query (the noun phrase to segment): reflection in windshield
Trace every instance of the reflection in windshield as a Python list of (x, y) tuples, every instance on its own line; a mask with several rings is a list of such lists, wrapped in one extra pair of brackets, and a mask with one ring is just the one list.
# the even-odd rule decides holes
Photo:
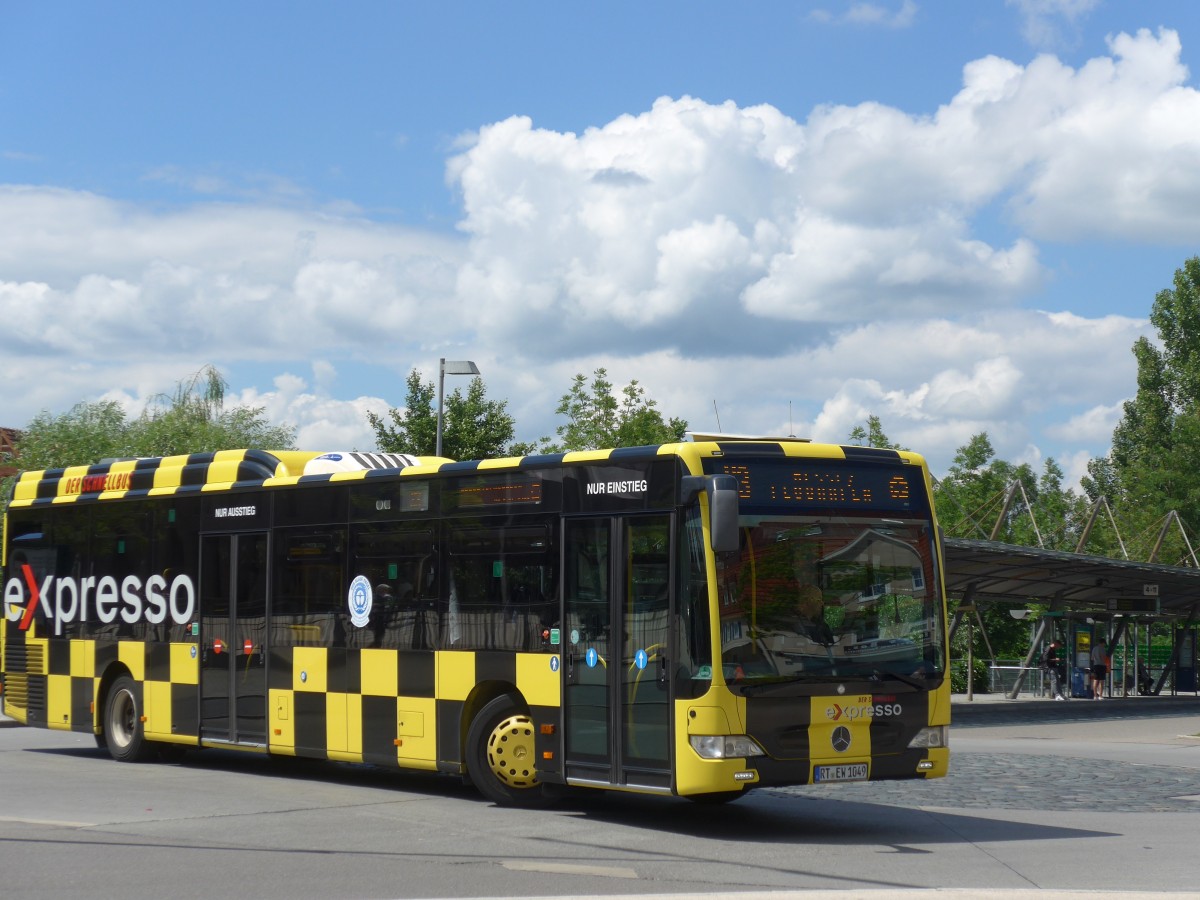
[(933, 549), (928, 522), (878, 518), (741, 517), (741, 550), (720, 561), (722, 661), (728, 684), (786, 680), (825, 680), (844, 677), (922, 679), (940, 676), (943, 666), (938, 591), (933, 575)]

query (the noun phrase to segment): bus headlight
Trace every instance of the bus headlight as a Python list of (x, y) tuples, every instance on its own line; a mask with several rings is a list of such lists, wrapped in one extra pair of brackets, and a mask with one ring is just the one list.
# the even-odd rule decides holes
[(940, 726), (928, 726), (921, 729), (908, 744), (908, 749), (919, 749), (942, 748), (948, 747), (948, 726), (942, 725)]
[(757, 756), (765, 756), (765, 751), (754, 741), (745, 735), (724, 736), (692, 735), (689, 739), (692, 747), (700, 757), (707, 759), (743, 758)]

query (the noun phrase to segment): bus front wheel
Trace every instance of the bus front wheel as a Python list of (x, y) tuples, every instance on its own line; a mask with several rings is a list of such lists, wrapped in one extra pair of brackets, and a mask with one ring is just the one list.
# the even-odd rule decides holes
[(533, 721), (511, 695), (503, 695), (487, 703), (470, 724), (467, 736), (467, 768), (472, 782), (484, 797), (499, 805), (514, 806), (541, 806), (548, 797), (537, 777), (536, 765), (535, 728)]
[(142, 719), (141, 701), (136, 690), (136, 683), (128, 676), (120, 676), (113, 682), (106, 698), (103, 726), (103, 737), (108, 750), (114, 759), (125, 762), (142, 761), (149, 757), (151, 750), (149, 743), (145, 740)]

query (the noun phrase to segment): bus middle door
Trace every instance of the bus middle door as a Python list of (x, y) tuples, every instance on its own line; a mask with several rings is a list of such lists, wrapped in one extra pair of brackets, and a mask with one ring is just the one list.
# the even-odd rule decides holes
[(579, 518), (565, 520), (565, 673), (564, 678), (565, 762), (568, 783), (625, 785), (670, 790), (670, 692), (667, 678), (670, 628), (671, 552), (671, 516), (663, 514)]

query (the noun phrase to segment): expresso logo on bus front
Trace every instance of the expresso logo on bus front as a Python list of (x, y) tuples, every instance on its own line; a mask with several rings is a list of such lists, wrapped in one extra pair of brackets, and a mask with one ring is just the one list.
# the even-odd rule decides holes
[(31, 566), (23, 564), (15, 575), (7, 580), (4, 587), (4, 607), (7, 621), (19, 622), (19, 630), (27, 630), (38, 608), (54, 626), (54, 635), (61, 636), (65, 625), (96, 621), (108, 625), (118, 620), (128, 624), (145, 621), (151, 624), (160, 624), (168, 620), (181, 626), (193, 620), (196, 608), (196, 590), (192, 578), (184, 573), (169, 579), (154, 574), (145, 579), (130, 575), (119, 580), (112, 576), (75, 578), (68, 576), (46, 575), (39, 584)]
[(838, 722), (843, 721), (853, 722), (858, 720), (902, 716), (904, 707), (892, 696), (875, 696), (865, 695), (842, 703), (832, 703), (825, 711), (826, 718), (830, 721)]

